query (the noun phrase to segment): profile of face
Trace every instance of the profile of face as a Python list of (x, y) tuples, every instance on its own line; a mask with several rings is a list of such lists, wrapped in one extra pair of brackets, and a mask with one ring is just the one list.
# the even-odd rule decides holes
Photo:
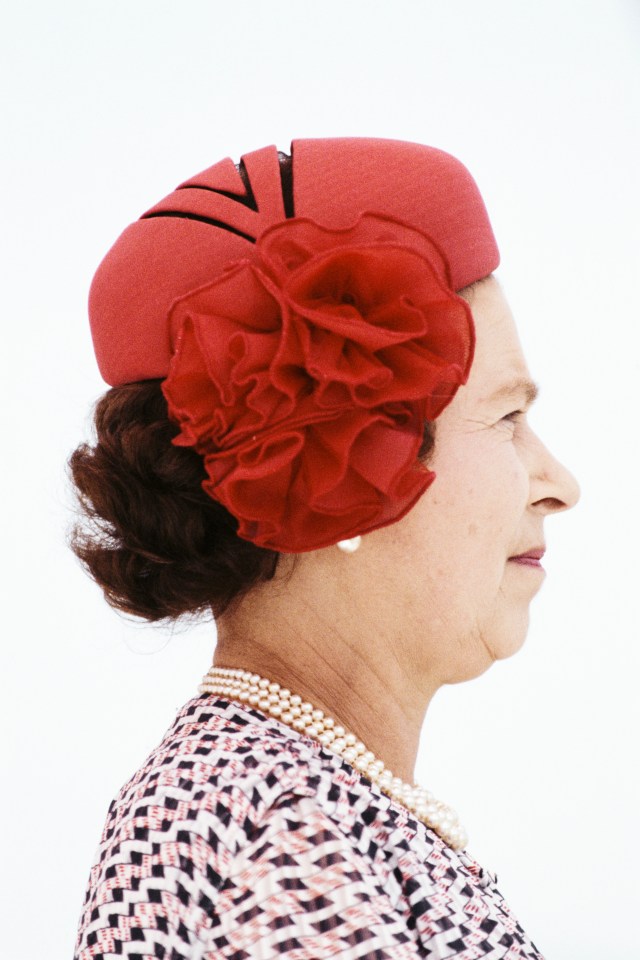
[(469, 379), (437, 420), (435, 450), (429, 465), (437, 477), (412, 510), (401, 521), (365, 536), (349, 578), (360, 575), (377, 584), (378, 611), (392, 611), (401, 622), (405, 657), (419, 672), (426, 670), (440, 683), (454, 683), (482, 673), (495, 660), (510, 656), (523, 644), (528, 627), (530, 602), (541, 587), (545, 574), (542, 567), (509, 559), (545, 546), (545, 517), (576, 505), (580, 492), (573, 475), (552, 456), (526, 420), (533, 386), (511, 312), (498, 282), (491, 277), (472, 288), (469, 299), (476, 327), (476, 351)]
[[(336, 667), (329, 646), (320, 650), (324, 673), (344, 675), (353, 684), (358, 672), (375, 672), (384, 687), (390, 675), (416, 693), (417, 700), (441, 686), (481, 675), (494, 661), (508, 657), (520, 648), (528, 630), (530, 605), (545, 577), (543, 566), (511, 559), (545, 547), (544, 519), (577, 504), (580, 490), (572, 474), (551, 455), (529, 424), (527, 414), (535, 392), (512, 315), (498, 282), (491, 277), (472, 287), (468, 295), (476, 331), (476, 347), (469, 377), (436, 421), (435, 444), (428, 466), (437, 476), (411, 510), (398, 521), (364, 535), (358, 551), (350, 556), (333, 546), (297, 555), (282, 555), (276, 580), (255, 586), (238, 608), (247, 613), (236, 632), (247, 645), (242, 623), (255, 634), (255, 615), (270, 628), (274, 601), (279, 649), (283, 650), (287, 633), (293, 656), (300, 658), (300, 631), (312, 630), (343, 640)], [(234, 635), (225, 616), (219, 625), (219, 639)]]

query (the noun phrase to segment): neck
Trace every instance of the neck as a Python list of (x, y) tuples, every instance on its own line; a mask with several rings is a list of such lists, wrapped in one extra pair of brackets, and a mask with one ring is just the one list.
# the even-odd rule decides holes
[(245, 669), (266, 677), (297, 694), (354, 734), (398, 777), (410, 783), (414, 781), (414, 771), (421, 729), (428, 704), (435, 690), (419, 680), (394, 652), (402, 651), (399, 638), (386, 635), (370, 623), (365, 610), (358, 616), (341, 621), (334, 607), (304, 602), (304, 610), (298, 609), (294, 596), (288, 595), (285, 603), (281, 592), (271, 590), (266, 586), (253, 591), (239, 605), (219, 619), (214, 666)]

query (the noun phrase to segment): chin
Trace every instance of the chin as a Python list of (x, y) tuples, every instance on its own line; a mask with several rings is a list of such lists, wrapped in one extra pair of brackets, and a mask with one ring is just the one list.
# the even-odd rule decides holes
[(524, 644), (528, 633), (529, 625), (529, 612), (527, 607), (526, 613), (515, 622), (510, 624), (508, 629), (503, 628), (500, 635), (492, 646), (492, 651), (495, 660), (503, 660), (512, 656), (520, 650)]
[(454, 684), (471, 680), (484, 674), (495, 662), (507, 659), (519, 651), (524, 644), (528, 632), (529, 622), (528, 608), (526, 614), (516, 619), (510, 618), (509, 623), (493, 624), (491, 628), (484, 631), (481, 640), (476, 639), (473, 645), (473, 656), (470, 652), (463, 662), (458, 662), (446, 683)]

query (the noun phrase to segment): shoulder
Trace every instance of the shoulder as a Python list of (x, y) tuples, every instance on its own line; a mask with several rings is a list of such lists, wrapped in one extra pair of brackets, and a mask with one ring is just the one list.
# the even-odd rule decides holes
[(372, 856), (382, 846), (408, 847), (406, 815), (340, 758), (303, 735), (245, 705), (201, 695), (186, 702), (159, 743), (110, 804), (96, 857), (96, 868), (120, 856), (123, 842), (128, 853), (161, 857), (169, 844), (211, 846), (208, 862), (222, 878), (228, 875), (231, 860), (239, 855), (267, 825), (283, 824), (287, 830), (295, 830), (285, 817), (307, 799), (302, 809), (314, 808), (318, 816), (331, 823), (352, 844)]
[(109, 809), (105, 833), (134, 818), (139, 826), (146, 824), (150, 835), (170, 832), (181, 823), (196, 832), (199, 823), (208, 828), (215, 826), (218, 837), (231, 852), (235, 852), (268, 810), (277, 804), (279, 798), (292, 792), (312, 795), (320, 784), (322, 770), (308, 741), (291, 736), (277, 723), (242, 705), (201, 695), (188, 701), (180, 710), (159, 744), (116, 796)]
[(372, 872), (376, 883), (389, 873), (382, 837), (373, 838), (375, 813), (369, 813), (373, 798), (367, 784), (339, 758), (322, 750), (319, 745), (248, 707), (209, 697), (197, 697), (184, 704), (159, 744), (111, 802), (91, 871), (80, 923), (76, 957), (85, 960), (106, 935), (120, 937), (120, 926), (132, 929), (150, 915), (171, 942), (182, 935), (188, 943), (199, 942), (215, 921), (215, 906), (229, 912), (239, 890), (253, 888), (267, 870), (273, 883), (282, 875), (286, 884), (292, 868), (307, 877), (322, 875), (345, 884)]
[[(158, 865), (175, 854), (172, 845), (179, 845), (183, 855), (188, 848), (207, 849), (207, 869), (219, 880), (228, 876), (232, 861), (268, 826), (279, 824), (294, 833), (295, 810), (301, 805), (305, 811), (312, 806), (325, 821), (329, 821), (356, 846), (363, 845), (371, 852), (368, 825), (381, 827), (381, 816), (392, 831), (396, 814), (389, 808), (388, 798), (372, 793), (371, 786), (340, 758), (322, 749), (320, 745), (250, 707), (203, 695), (190, 700), (181, 708), (161, 741), (110, 803), (95, 860), (93, 883), (109, 871), (109, 864), (127, 858), (153, 857)], [(287, 811), (291, 811), (292, 823), (287, 823)]]
[(162, 851), (170, 841), (209, 848), (207, 863), (221, 880), (228, 877), (235, 860), (268, 830), (273, 837), (283, 833), (310, 837), (310, 823), (316, 824), (315, 846), (319, 845), (321, 828), (330, 829), (387, 875), (396, 866), (395, 859), (407, 855), (420, 833), (422, 854), (430, 850), (434, 837), (345, 761), (302, 734), (247, 706), (209, 696), (193, 697), (180, 710), (162, 740), (111, 803), (101, 841), (102, 855), (114, 855), (121, 840), (138, 842), (140, 849)]
[(311, 937), (318, 955), (348, 957), (365, 942), (379, 957), (414, 958), (418, 943), (448, 949), (473, 916), (494, 918), (482, 929), (495, 944), (520, 933), (497, 891), (483, 880), (473, 863), (457, 855), (341, 759), (307, 737), (248, 707), (210, 697), (197, 697), (185, 703), (157, 747), (112, 801), (91, 873), (78, 931), (75, 960), (93, 960), (121, 953), (124, 942), (140, 941), (168, 951), (172, 957), (240, 955), (248, 942), (264, 945), (265, 956), (278, 956), (301, 938)]

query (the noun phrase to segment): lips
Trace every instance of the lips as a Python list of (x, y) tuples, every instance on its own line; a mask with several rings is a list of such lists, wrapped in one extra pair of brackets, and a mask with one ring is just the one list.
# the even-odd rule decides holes
[(540, 561), (545, 553), (545, 547), (540, 547), (529, 550), (521, 555), (516, 555), (509, 558), (511, 560), (525, 560)]
[(525, 553), (520, 553), (514, 557), (509, 557), (509, 560), (512, 560), (516, 563), (521, 563), (531, 567), (539, 567), (542, 559), (545, 553), (545, 547), (536, 547), (532, 550), (529, 550)]

